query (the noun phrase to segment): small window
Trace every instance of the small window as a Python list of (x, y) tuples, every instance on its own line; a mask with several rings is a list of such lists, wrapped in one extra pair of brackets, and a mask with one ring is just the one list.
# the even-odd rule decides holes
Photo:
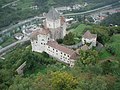
[(54, 49), (53, 48), (53, 50), (54, 50)]
[(67, 55), (65, 54), (64, 54), (65, 56)]
[(69, 58), (69, 55), (68, 56)]
[(41, 44), (43, 44), (42, 42)]
[(55, 51), (58, 52), (58, 50)]
[(50, 48), (49, 45), (48, 48)]
[(62, 55), (62, 52), (61, 53)]

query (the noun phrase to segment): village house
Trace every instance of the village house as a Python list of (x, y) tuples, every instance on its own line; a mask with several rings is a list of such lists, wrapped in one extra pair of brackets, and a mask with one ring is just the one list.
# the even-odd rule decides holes
[(21, 33), (18, 33), (14, 35), (15, 39), (20, 40), (25, 36)]
[(87, 31), (86, 31), (82, 37), (82, 43), (83, 45), (88, 43), (89, 44), (92, 46), (90, 47), (95, 46), (96, 46), (97, 40), (97, 34), (91, 34), (89, 30)]

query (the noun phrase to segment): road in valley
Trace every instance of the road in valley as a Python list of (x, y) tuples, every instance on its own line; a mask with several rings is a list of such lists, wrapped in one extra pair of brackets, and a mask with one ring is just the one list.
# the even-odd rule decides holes
[(32, 18), (19, 22), (19, 23), (12, 26), (6, 29), (1, 31), (0, 34), (0, 35), (5, 33), (6, 32), (13, 30), (13, 29), (22, 25), (28, 22), (32, 22), (30, 21), (37, 19), (41, 19), (45, 17), (39, 17), (37, 16)]
[(83, 12), (78, 13), (74, 13), (64, 14), (64, 16), (68, 16), (79, 15), (90, 13), (101, 10), (111, 7), (113, 7), (111, 6), (117, 3), (120, 3), (120, 1), (117, 2), (109, 5), (108, 5), (98, 8), (91, 10)]
[(31, 40), (29, 38), (25, 38), (21, 40), (19, 40), (1, 49), (0, 50), (0, 54), (4, 53), (5, 52), (18, 44), (21, 43)]
[[(13, 29), (22, 25), (28, 22), (31, 22), (32, 20), (39, 19), (44, 19), (46, 17), (42, 17), (36, 16), (35, 17), (22, 21), (17, 24), (14, 25), (6, 29), (1, 31), (0, 34), (0, 35), (5, 33), (6, 32), (13, 30)], [(109, 5), (108, 5), (95, 9), (83, 12), (75, 13), (64, 14), (64, 16), (68, 16), (81, 15), (90, 13), (101, 10), (111, 7), (113, 7), (111, 6), (117, 3), (120, 3), (120, 1)]]

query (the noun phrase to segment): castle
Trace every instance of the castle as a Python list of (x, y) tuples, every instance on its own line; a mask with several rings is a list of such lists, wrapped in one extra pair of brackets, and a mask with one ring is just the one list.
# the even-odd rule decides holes
[(56, 41), (58, 39), (63, 39), (66, 34), (66, 26), (67, 28), (65, 17), (62, 16), (56, 9), (52, 7), (51, 9), (45, 16), (46, 19), (45, 20), (42, 27), (39, 28), (32, 33), (31, 38), (32, 51), (39, 52), (41, 53), (44, 52), (48, 53), (51, 56), (62, 62), (69, 64), (71, 67), (74, 66), (74, 62), (76, 57), (76, 52), (74, 50), (70, 49), (58, 44)]

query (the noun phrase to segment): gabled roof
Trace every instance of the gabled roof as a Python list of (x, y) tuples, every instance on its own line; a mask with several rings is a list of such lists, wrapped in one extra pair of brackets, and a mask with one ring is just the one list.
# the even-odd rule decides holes
[(67, 48), (64, 46), (60, 45), (55, 41), (48, 41), (47, 45), (62, 52), (67, 54), (71, 56), (72, 57), (69, 57), (73, 59), (76, 54), (76, 52), (74, 50)]
[(52, 7), (46, 15), (46, 18), (50, 20), (56, 20), (60, 18), (60, 14), (56, 9)]
[(46, 35), (50, 33), (50, 30), (47, 28), (40, 28), (36, 30), (32, 33), (30, 38), (32, 39), (36, 39), (37, 37), (37, 35), (41, 34), (42, 35)]
[(87, 31), (86, 31), (82, 37), (85, 38), (89, 39), (96, 38), (97, 38), (97, 34), (91, 34), (89, 30)]

